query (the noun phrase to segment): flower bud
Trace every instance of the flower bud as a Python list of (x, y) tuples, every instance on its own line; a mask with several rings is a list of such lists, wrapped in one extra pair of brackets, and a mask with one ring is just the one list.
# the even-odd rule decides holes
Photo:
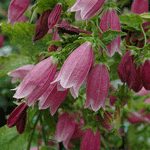
[(57, 4), (56, 5), (50, 14), (48, 18), (48, 25), (49, 29), (53, 28), (53, 26), (57, 24), (60, 18), (62, 9), (62, 4), (59, 3)]
[(48, 26), (48, 18), (51, 11), (52, 10), (47, 10), (43, 12), (42, 13), (40, 17), (36, 23), (35, 28), (35, 32), (36, 32), (33, 38), (33, 43), (37, 40), (39, 40), (44, 37), (47, 33), (49, 29)]

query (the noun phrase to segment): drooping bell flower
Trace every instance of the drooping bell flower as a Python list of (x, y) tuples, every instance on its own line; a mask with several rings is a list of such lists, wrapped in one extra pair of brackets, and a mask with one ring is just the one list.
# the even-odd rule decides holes
[(10, 115), (7, 121), (7, 126), (10, 127), (16, 126), (18, 133), (21, 134), (23, 133), (25, 129), (26, 121), (27, 114), (26, 112), (28, 107), (24, 101), (23, 103), (22, 103), (13, 110), (13, 111)]
[(90, 127), (89, 129), (87, 129), (82, 138), (81, 145), (81, 150), (99, 150), (101, 145), (100, 135), (98, 129), (94, 135), (94, 133)]
[(31, 0), (22, 0), (24, 1), (16, 0), (11, 0), (11, 1), (8, 11), (8, 22), (6, 23), (9, 23), (13, 25), (14, 25), (14, 24), (24, 13), (27, 9), (29, 5)]
[(87, 79), (87, 83), (86, 98), (87, 99), (86, 101), (85, 108), (89, 107), (91, 103), (92, 110), (93, 109), (95, 111), (99, 110), (102, 105), (103, 109), (105, 109), (105, 104), (107, 97), (109, 89), (109, 74), (106, 66), (102, 64), (98, 64), (93, 67), (88, 75)]
[(51, 10), (47, 10), (43, 12), (42, 13), (40, 17), (36, 23), (35, 28), (35, 32), (36, 32), (33, 38), (33, 43), (37, 40), (39, 40), (44, 37), (47, 33), (49, 29), (48, 26), (48, 19), (49, 15), (51, 12)]
[[(68, 89), (64, 91), (58, 91), (57, 88), (57, 83), (53, 84), (50, 84), (49, 86), (43, 95), (41, 96), (39, 104), (39, 109), (45, 109), (49, 107), (50, 105), (50, 111), (51, 115), (54, 115), (57, 109), (64, 100), (66, 97), (69, 91), (69, 89)], [(58, 75), (58, 74), (57, 72), (54, 78), (55, 80), (56, 78)]]
[(23, 16), (19, 17), (20, 18), (16, 21), (19, 22), (24, 22), (24, 24), (27, 20), (26, 16)]
[(8, 75), (12, 77), (11, 82), (14, 83), (18, 82), (20, 77), (22, 80), (32, 68), (33, 70), (34, 65), (26, 65), (24, 66), (23, 66), (19, 68), (17, 68), (17, 69), (13, 71), (8, 73)]
[(134, 55), (130, 56), (130, 55), (132, 51), (130, 50), (131, 51), (127, 51), (124, 56), (119, 65), (117, 69), (118, 74), (120, 78), (123, 83), (127, 83), (129, 88), (134, 90), (135, 92), (139, 92), (142, 88), (143, 87), (142, 80), (142, 63), (138, 68), (137, 70), (136, 65), (134, 62), (135, 57)]
[(148, 95), (150, 92), (150, 90), (146, 90), (144, 87), (137, 93), (135, 94), (138, 95), (142, 95), (140, 96), (144, 95)]
[(62, 9), (62, 5), (63, 4), (60, 3), (56, 4), (56, 5), (50, 14), (48, 18), (48, 25), (49, 29), (53, 28), (55, 24), (56, 25), (57, 24), (60, 18)]
[(50, 57), (40, 62), (31, 70), (29, 72), (24, 78), (23, 80), (18, 87), (13, 90), (17, 90), (13, 97), (17, 99), (26, 98), (27, 105), (29, 106), (34, 105), (37, 100), (42, 96), (48, 87), (51, 81), (52, 81), (55, 74), (56, 73), (57, 63), (53, 67), (52, 58), (53, 57)]
[[(105, 15), (105, 10), (103, 13), (102, 18), (101, 16), (100, 28), (102, 31), (103, 32), (108, 30), (109, 29), (108, 25), (109, 23), (110, 29), (110, 30), (114, 30), (121, 31), (121, 27), (119, 19), (117, 14), (115, 10), (111, 8), (110, 7)], [(107, 47), (107, 54), (110, 58), (111, 57), (113, 56), (115, 52), (117, 52), (121, 54), (120, 47), (121, 41), (121, 37), (118, 37), (113, 40), (112, 41)], [(101, 36), (101, 33), (100, 34)]]
[(62, 142), (65, 148), (67, 148), (67, 149), (73, 145), (69, 142), (74, 132), (75, 128), (75, 120), (73, 114), (70, 118), (69, 115), (69, 114), (70, 113), (66, 112), (64, 113), (63, 114), (59, 116), (59, 119), (56, 126), (56, 133), (54, 137), (54, 139), (58, 142)]
[(146, 90), (150, 90), (150, 60), (146, 60), (143, 67), (142, 72), (142, 79), (143, 85)]
[(131, 11), (132, 13), (141, 14), (147, 12), (148, 12), (149, 7), (149, 3), (148, 0), (133, 0), (132, 6), (131, 7)]
[(1, 48), (4, 42), (4, 36), (2, 35), (0, 35), (0, 48)]
[(68, 10), (68, 12), (72, 12), (76, 11), (75, 19), (78, 21), (85, 20), (85, 19), (89, 20), (94, 14), (98, 12), (104, 3), (105, 0), (85, 0), (87, 1), (83, 0), (77, 0), (75, 4)]
[(93, 55), (93, 51), (92, 46), (89, 42), (85, 42), (70, 54), (68, 58), (67, 58), (60, 71), (57, 78), (50, 84), (52, 84), (57, 82), (58, 84), (57, 86), (58, 90), (64, 90), (68, 88), (70, 88), (70, 91), (72, 95), (74, 98), (78, 97), (78, 91), (80, 87), (84, 81), (88, 73), (92, 63)]

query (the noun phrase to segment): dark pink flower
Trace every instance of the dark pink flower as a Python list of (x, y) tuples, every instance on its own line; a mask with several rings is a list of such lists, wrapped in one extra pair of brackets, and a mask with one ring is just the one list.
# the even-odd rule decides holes
[(142, 73), (142, 77), (143, 85), (146, 90), (150, 90), (150, 60), (146, 60), (143, 67)]
[(27, 20), (26, 16), (22, 16), (18, 18), (17, 22), (24, 22), (24, 24)]
[[(68, 89), (64, 91), (58, 91), (57, 88), (57, 83), (53, 84), (50, 84), (49, 86), (43, 95), (41, 96), (39, 104), (39, 109), (45, 109), (49, 107), (50, 105), (50, 111), (51, 115), (54, 115), (57, 109), (64, 100), (66, 97), (69, 91), (69, 89)], [(58, 75), (58, 74), (57, 72), (54, 78), (55, 80), (56, 78)]]
[(62, 9), (62, 5), (63, 4), (60, 3), (56, 4), (56, 5), (50, 14), (48, 18), (48, 25), (49, 29), (53, 28), (55, 24), (56, 25), (57, 24), (60, 18)]
[(27, 116), (26, 112), (28, 107), (24, 101), (23, 103), (22, 103), (14, 109), (14, 110), (10, 115), (7, 121), (7, 126), (10, 127), (16, 126), (18, 133), (21, 134), (24, 132), (26, 123), (26, 114)]
[[(106, 14), (104, 10), (103, 14), (101, 18), (100, 27), (100, 28), (103, 32), (108, 30), (109, 29), (108, 25), (109, 23), (110, 29), (110, 30), (114, 30), (121, 31), (121, 27), (119, 19), (117, 14), (115, 10), (111, 8), (109, 8)], [(113, 56), (115, 52), (119, 52), (121, 55), (120, 47), (121, 41), (121, 37), (118, 37), (113, 40), (112, 41), (107, 47), (107, 55), (111, 57)], [(101, 36), (101, 33), (100, 34)]]
[(8, 22), (6, 23), (9, 23), (13, 25), (14, 25), (14, 24), (24, 13), (27, 9), (29, 5), (31, 0), (22, 0), (24, 1), (16, 0), (11, 0), (11, 1), (8, 11)]
[(48, 19), (49, 15), (51, 12), (51, 10), (47, 10), (43, 12), (42, 13), (40, 16), (40, 17), (36, 23), (35, 28), (35, 32), (36, 32), (33, 38), (33, 42), (36, 42), (34, 41), (39, 40), (44, 37), (47, 33), (49, 29), (48, 26)]
[(105, 0), (85, 0), (87, 1), (83, 0), (77, 0), (75, 4), (68, 10), (68, 12), (72, 12), (76, 11), (75, 19), (78, 21), (87, 19), (88, 20), (96, 13), (99, 11), (103, 4)]
[(85, 108), (89, 107), (91, 103), (92, 110), (93, 109), (95, 111), (99, 110), (102, 105), (103, 109), (105, 109), (105, 104), (107, 97), (109, 89), (109, 74), (106, 66), (102, 64), (98, 64), (93, 67), (92, 68), (89, 74), (88, 73), (87, 83), (87, 87), (86, 96), (87, 100), (86, 101)]
[(132, 6), (131, 7), (131, 11), (132, 13), (141, 14), (145, 12), (148, 12), (149, 7), (149, 3), (148, 0), (133, 0)]
[(69, 113), (66, 112), (64, 113), (63, 114), (59, 116), (59, 119), (56, 126), (56, 133), (54, 139), (58, 142), (62, 142), (65, 148), (67, 148), (67, 149), (71, 146), (73, 145), (69, 142), (74, 132), (75, 128), (75, 121), (74, 116), (69, 117)]
[(117, 69), (118, 74), (122, 82), (125, 83), (125, 82), (127, 83), (129, 88), (134, 90), (135, 92), (139, 92), (142, 88), (143, 87), (142, 80), (142, 63), (138, 68), (137, 70), (136, 65), (134, 62), (135, 56), (133, 55), (130, 56), (130, 55), (132, 51), (130, 50), (131, 51), (127, 51), (121, 61)]
[(82, 138), (81, 145), (81, 150), (99, 150), (101, 145), (100, 135), (98, 129), (94, 135), (94, 133), (90, 127), (89, 129), (87, 129)]
[(70, 91), (72, 95), (74, 98), (78, 97), (78, 91), (80, 87), (84, 81), (88, 73), (92, 63), (93, 55), (93, 51), (91, 43), (85, 42), (70, 54), (68, 58), (67, 58), (60, 71), (57, 78), (50, 84), (52, 84), (57, 82), (58, 84), (57, 86), (58, 90), (64, 90), (68, 88), (70, 88)]
[(31, 70), (29, 72), (24, 78), (23, 80), (18, 87), (13, 90), (17, 90), (14, 96), (12, 97), (19, 99), (24, 98), (25, 96), (28, 107), (29, 106), (34, 105), (35, 103), (41, 96), (46, 90), (48, 87), (51, 81), (52, 81), (55, 74), (56, 73), (57, 63), (53, 67), (52, 58), (53, 57), (50, 57), (40, 62)]
[(1, 48), (4, 42), (4, 36), (2, 35), (0, 35), (0, 48)]
[(24, 66), (23, 66), (19, 68), (18, 68), (15, 70), (8, 73), (8, 75), (12, 77), (11, 82), (14, 83), (18, 82), (20, 77), (22, 80), (32, 68), (33, 70), (34, 65), (26, 65)]

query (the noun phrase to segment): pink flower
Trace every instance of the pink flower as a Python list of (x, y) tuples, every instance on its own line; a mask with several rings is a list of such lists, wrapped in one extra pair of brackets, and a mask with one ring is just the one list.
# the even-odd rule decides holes
[[(100, 27), (100, 28), (103, 32), (108, 30), (109, 29), (108, 27), (108, 23), (110, 27), (110, 30), (114, 30), (121, 31), (121, 27), (119, 19), (117, 14), (115, 10), (111, 8), (109, 8), (106, 14), (104, 10), (103, 14), (101, 18)], [(121, 54), (120, 48), (121, 38), (122, 37), (118, 37), (114, 39), (107, 47), (107, 54), (110, 58), (111, 57), (114, 55), (115, 51), (120, 53)], [(101, 33), (100, 34), (101, 36)]]
[(146, 90), (143, 86), (142, 89), (137, 93), (135, 94), (138, 95), (148, 95), (150, 92), (150, 90)]
[(27, 74), (34, 66), (35, 65), (26, 65), (24, 66), (23, 66), (13, 71), (8, 73), (8, 75), (12, 77), (11, 82), (14, 83), (18, 82), (20, 77), (22, 80)]
[(130, 50), (131, 51), (127, 51), (124, 56), (119, 65), (117, 69), (118, 74), (122, 82), (125, 83), (125, 82), (127, 83), (129, 88), (134, 90), (135, 92), (139, 92), (142, 88), (143, 87), (142, 80), (142, 63), (138, 68), (137, 70), (136, 65), (134, 62), (135, 56), (133, 55), (130, 56), (130, 55), (132, 51)]
[(95, 111), (99, 110), (102, 105), (103, 109), (105, 109), (105, 104), (107, 97), (109, 89), (109, 76), (108, 71), (106, 66), (102, 64), (98, 64), (94, 66), (91, 70), (88, 76), (87, 81), (87, 87), (86, 96), (87, 100), (85, 106), (85, 108), (89, 107), (91, 103), (92, 110), (93, 109)]
[(36, 102), (46, 90), (48, 87), (51, 81), (52, 81), (55, 74), (56, 72), (57, 64), (56, 62), (55, 67), (53, 67), (52, 58), (53, 57), (50, 57), (40, 62), (31, 70), (29, 72), (24, 78), (20, 85), (16, 88), (13, 90), (17, 90), (14, 96), (12, 97), (19, 99), (24, 98), (25, 96), (28, 107), (29, 106), (34, 105)]
[(48, 18), (48, 25), (49, 29), (53, 28), (54, 25), (57, 24), (60, 18), (62, 9), (62, 4), (59, 3), (57, 4), (56, 5), (50, 14)]
[(134, 0), (131, 7), (131, 11), (132, 13), (141, 14), (145, 12), (148, 12), (149, 7), (149, 3), (148, 0)]
[(24, 132), (26, 123), (26, 114), (27, 116), (26, 112), (28, 107), (24, 101), (23, 103), (22, 103), (14, 109), (12, 113), (10, 115), (7, 121), (7, 126), (10, 127), (16, 126), (18, 133), (21, 134)]
[(4, 36), (2, 35), (0, 35), (0, 48), (1, 48), (4, 42)]
[(94, 135), (94, 133), (90, 127), (89, 129), (87, 129), (82, 138), (81, 145), (81, 150), (99, 150), (101, 145), (100, 135), (98, 129)]
[(8, 11), (8, 22), (6, 23), (9, 23), (13, 25), (14, 25), (14, 24), (24, 13), (27, 9), (29, 5), (31, 0), (22, 0), (24, 1), (16, 0), (11, 0), (11, 1)]
[(87, 19), (89, 20), (93, 15), (99, 11), (103, 4), (105, 0), (85, 0), (87, 1), (83, 0), (77, 0), (75, 4), (68, 10), (68, 12), (72, 12), (76, 11), (75, 19), (78, 21)]
[[(69, 90), (70, 89), (68, 89), (64, 91), (58, 91), (57, 88), (57, 83), (53, 84), (50, 84), (49, 86), (43, 95), (41, 96), (39, 104), (39, 109), (45, 109), (49, 107), (50, 105), (50, 111), (51, 115), (54, 115), (56, 111), (59, 106), (64, 100), (68, 94)], [(55, 80), (56, 78), (58, 75), (58, 74), (57, 72), (54, 78)]]
[(92, 63), (93, 53), (92, 45), (89, 43), (86, 42), (80, 46), (70, 54), (68, 58), (67, 58), (60, 71), (57, 78), (50, 84), (52, 84), (57, 82), (58, 84), (57, 86), (58, 90), (64, 90), (68, 88), (70, 88), (70, 91), (72, 95), (74, 98), (78, 97), (78, 91), (80, 87), (84, 81), (88, 73)]
[(18, 18), (17, 22), (24, 22), (24, 24), (27, 20), (26, 16), (22, 16)]
[(74, 116), (69, 117), (69, 113), (66, 112), (59, 116), (59, 118), (58, 122), (56, 126), (56, 133), (54, 139), (58, 141), (56, 142), (63, 142), (64, 147), (68, 149), (70, 147), (72, 147), (72, 144), (69, 142), (74, 132), (75, 128), (75, 121)]
[(146, 90), (150, 90), (150, 60), (146, 60), (143, 67), (142, 73), (142, 77), (143, 85)]

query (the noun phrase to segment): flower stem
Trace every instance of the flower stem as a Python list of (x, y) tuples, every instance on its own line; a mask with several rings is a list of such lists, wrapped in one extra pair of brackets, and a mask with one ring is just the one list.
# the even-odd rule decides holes
[(144, 38), (144, 46), (146, 46), (147, 42), (146, 34), (145, 33), (143, 28), (141, 24), (141, 26), (142, 31)]
[(33, 137), (36, 127), (41, 115), (41, 112), (39, 112), (37, 119), (33, 127), (33, 130), (31, 135), (30, 140), (28, 144), (27, 150), (30, 150), (31, 144)]

